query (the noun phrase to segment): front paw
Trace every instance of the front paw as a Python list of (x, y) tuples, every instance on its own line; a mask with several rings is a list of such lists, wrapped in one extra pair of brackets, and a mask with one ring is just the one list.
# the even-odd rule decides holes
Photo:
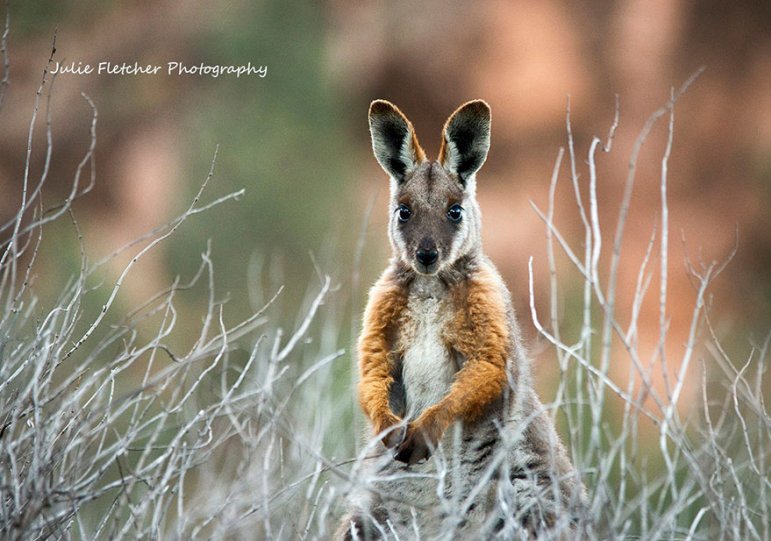
[(429, 458), (438, 445), (448, 424), (444, 410), (440, 406), (436, 405), (425, 410), (414, 422), (408, 425), (406, 436), (397, 449), (394, 458), (399, 461), (412, 465)]
[(432, 452), (435, 447), (435, 443), (431, 442), (423, 431), (417, 430), (409, 430), (407, 436), (404, 440), (398, 447), (394, 455), (395, 460), (411, 465), (413, 465), (430, 458)]

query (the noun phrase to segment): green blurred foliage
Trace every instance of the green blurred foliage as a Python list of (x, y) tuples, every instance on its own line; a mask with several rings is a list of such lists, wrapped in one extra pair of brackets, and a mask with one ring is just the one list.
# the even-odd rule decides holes
[[(283, 275), (276, 279), (285, 283), (285, 296), (297, 300), (304, 297), (309, 279), (316, 283), (310, 252), (318, 253), (328, 239), (332, 227), (340, 222), (336, 212), (351, 208), (352, 195), (346, 184), (350, 177), (344, 117), (338, 94), (323, 73), (324, 34), (322, 6), (311, 3), (287, 3), (276, 0), (225, 12), (226, 19), (212, 26), (195, 44), (190, 56), (211, 64), (246, 65), (268, 65), (267, 77), (207, 79), (197, 86), (195, 102), (184, 122), (188, 134), (186, 184), (190, 193), (180, 199), (180, 208), (190, 199), (207, 172), (216, 147), (220, 149), (208, 198), (245, 188), (244, 197), (201, 224), (183, 229), (169, 251), (169, 265), (175, 275), (198, 264), (199, 254), (207, 239), (211, 239), (219, 289), (240, 295), (248, 285), (246, 272), (251, 256), (264, 261), (276, 257), (283, 261)], [(240, 318), (248, 308), (242, 295), (234, 300)], [(322, 272), (334, 271), (322, 265)]]
[(10, 8), (12, 25), (12, 32), (15, 37), (23, 39), (37, 35), (50, 33), (51, 29), (60, 26), (83, 24), (108, 12), (120, 4), (114, 0), (96, 3), (85, 0), (70, 0), (64, 1), (42, 0), (36, 1), (8, 2)]

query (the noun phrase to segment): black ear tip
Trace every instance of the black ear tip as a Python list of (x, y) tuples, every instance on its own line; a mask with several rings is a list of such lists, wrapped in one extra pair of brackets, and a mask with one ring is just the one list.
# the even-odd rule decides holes
[(369, 116), (379, 116), (391, 113), (398, 112), (398, 108), (393, 104), (386, 100), (379, 99), (371, 102), (369, 109)]
[(488, 103), (481, 99), (477, 99), (468, 102), (462, 105), (460, 109), (475, 116), (486, 118), (491, 118), (491, 109)]

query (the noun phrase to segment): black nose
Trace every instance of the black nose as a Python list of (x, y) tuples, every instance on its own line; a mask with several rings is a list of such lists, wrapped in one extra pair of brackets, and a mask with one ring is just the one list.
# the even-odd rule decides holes
[(437, 250), (433, 249), (426, 250), (424, 249), (419, 249), (416, 254), (417, 261), (423, 265), (427, 267), (431, 265), (436, 262), (438, 258), (438, 254)]

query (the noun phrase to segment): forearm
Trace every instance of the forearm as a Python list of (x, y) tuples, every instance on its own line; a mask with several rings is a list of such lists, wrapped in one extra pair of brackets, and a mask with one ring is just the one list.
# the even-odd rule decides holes
[(505, 350), (501, 349), (495, 352), (487, 351), (478, 357), (468, 359), (463, 367), (457, 374), (454, 382), (446, 396), (432, 407), (426, 409), (414, 424), (420, 427), (426, 427), (438, 439), (445, 430), (455, 421), (473, 422), (484, 414), (488, 407), (502, 396), (507, 381), (505, 364), (506, 356)]
[(364, 320), (364, 325), (358, 346), (360, 379), (358, 393), (360, 406), (372, 423), (374, 431), (378, 433), (401, 421), (391, 410), (389, 403), (390, 388), (393, 381), (393, 373), (392, 342), (398, 320), (406, 302), (403, 294), (398, 288), (388, 287), (378, 284), (372, 289)]
[(506, 348), (491, 344), (479, 351), (476, 355), (468, 357), (464, 366), (456, 375), (455, 381), (447, 395), (436, 404), (426, 409), (408, 428), (405, 440), (398, 447), (395, 458), (400, 461), (412, 464), (429, 457), (447, 429), (452, 423), (459, 420), (467, 422), (473, 421), (481, 417), (490, 405), (501, 397), (507, 381), (506, 372)]
[(501, 397), (506, 384), (506, 377), (504, 364), (496, 362), (490, 362), (484, 358), (467, 362), (463, 370), (459, 372), (455, 381), (446, 397), (438, 403), (440, 408), (446, 410), (446, 415), (452, 419), (457, 419), (469, 422), (474, 421), (483, 414), (489, 405)]
[(361, 377), (358, 387), (359, 402), (362, 409), (371, 422), (375, 433), (379, 433), (400, 420), (390, 410), (389, 401), (390, 386), (393, 382), (392, 369), (384, 343), (374, 347), (365, 346), (360, 348), (360, 371)]

